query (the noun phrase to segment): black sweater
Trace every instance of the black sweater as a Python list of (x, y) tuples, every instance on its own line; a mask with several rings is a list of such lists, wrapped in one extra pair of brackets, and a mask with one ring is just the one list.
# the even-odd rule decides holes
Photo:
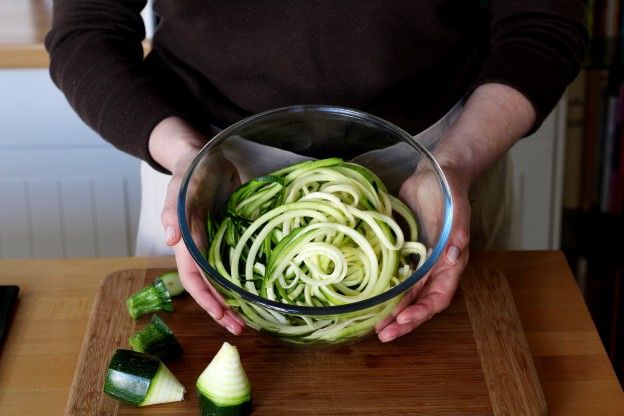
[(83, 120), (113, 145), (158, 167), (148, 154), (147, 139), (158, 122), (172, 114), (184, 117), (201, 130), (209, 123), (223, 127), (249, 115), (272, 108), (297, 104), (330, 104), (356, 108), (378, 115), (415, 134), (442, 116), (456, 102), (484, 82), (499, 82), (517, 89), (531, 101), (537, 113), (536, 127), (542, 122), (578, 71), (587, 40), (583, 0), (341, 0), (295, 1), (261, 0), (156, 0), (155, 11), (159, 19), (150, 54), (143, 59), (144, 28), (139, 14), (146, 0), (54, 0), (53, 26), (45, 41), (51, 58), (50, 70), (53, 79)]

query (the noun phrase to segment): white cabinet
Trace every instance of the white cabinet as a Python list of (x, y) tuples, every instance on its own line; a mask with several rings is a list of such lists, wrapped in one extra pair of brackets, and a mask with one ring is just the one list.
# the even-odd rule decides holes
[(127, 256), (133, 253), (138, 215), (140, 189), (137, 160), (115, 149), (90, 130), (74, 113), (63, 96), (51, 82), (47, 69), (0, 69), (0, 258), (116, 256)]
[[(87, 127), (76, 115), (50, 80), (47, 69), (0, 70), (0, 258), (116, 256), (132, 255), (138, 218), (140, 195), (138, 160), (113, 148)], [(558, 248), (561, 199), (561, 178), (565, 107), (560, 104), (536, 134), (519, 142), (511, 151), (515, 172), (515, 181), (520, 213), (522, 249)]]
[(565, 137), (566, 100), (562, 99), (554, 110), (534, 134), (521, 140), (512, 148), (511, 152), (514, 168), (514, 184), (520, 219), (520, 249), (558, 249), (560, 244), (560, 229), (563, 187), (563, 161)]

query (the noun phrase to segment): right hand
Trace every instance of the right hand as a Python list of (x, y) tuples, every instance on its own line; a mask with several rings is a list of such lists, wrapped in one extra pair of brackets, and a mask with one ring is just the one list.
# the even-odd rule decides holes
[[(468, 200), (468, 191), (470, 186), (462, 172), (441, 166), (448, 182), (453, 202), (453, 222), (448, 241), (440, 258), (425, 278), (420, 281), (405, 296), (389, 318), (377, 324), (376, 328), (380, 341), (387, 342), (408, 333), (448, 307), (457, 289), (461, 275), (467, 264), (469, 255), (470, 215), (471, 210)], [(421, 218), (420, 230), (423, 235), (436, 236), (440, 227), (441, 198), (438, 180), (431, 169), (419, 169), (402, 184), (400, 198)]]
[[(244, 321), (227, 307), (223, 298), (203, 277), (182, 239), (177, 216), (177, 201), (183, 177), (194, 158), (206, 142), (202, 135), (181, 118), (171, 117), (160, 122), (150, 135), (149, 144), (150, 153), (155, 160), (173, 174), (168, 186), (161, 219), (167, 238), (166, 243), (173, 248), (176, 262), (181, 282), (185, 289), (204, 310), (219, 324), (235, 335), (240, 334), (244, 327)], [(225, 177), (230, 181), (233, 189), (237, 184), (238, 176), (233, 165), (224, 158), (215, 157), (214, 164), (209, 165), (213, 174)], [(221, 179), (213, 182), (222, 185)], [(215, 187), (212, 192), (220, 191)]]

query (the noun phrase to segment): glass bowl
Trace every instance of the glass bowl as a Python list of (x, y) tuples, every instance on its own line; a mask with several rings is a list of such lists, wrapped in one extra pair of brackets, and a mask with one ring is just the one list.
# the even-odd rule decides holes
[[(293, 344), (333, 344), (356, 341), (374, 332), (376, 324), (390, 315), (407, 291), (427, 275), (438, 259), (446, 244), (451, 226), (452, 202), (447, 182), (442, 171), (430, 153), (402, 129), (378, 117), (359, 111), (340, 107), (307, 105), (275, 109), (249, 117), (221, 131), (204, 146), (191, 164), (183, 180), (178, 201), (178, 214), (183, 240), (206, 280), (221, 293), (230, 307), (239, 313), (249, 326)], [(417, 171), (417, 179), (410, 186), (419, 189), (410, 193), (414, 199), (410, 205), (419, 227), (418, 240), (426, 246), (427, 254), (423, 259), (411, 259), (420, 263), (417, 269), (382, 293), (351, 303), (313, 306), (290, 304), (266, 298), (245, 289), (244, 285), (234, 283), (208, 262), (209, 239), (208, 220), (219, 220), (223, 217), (226, 200), (237, 187), (251, 179), (260, 177), (303, 160), (337, 158), (363, 165), (379, 177), (391, 195), (398, 196), (403, 183)]]

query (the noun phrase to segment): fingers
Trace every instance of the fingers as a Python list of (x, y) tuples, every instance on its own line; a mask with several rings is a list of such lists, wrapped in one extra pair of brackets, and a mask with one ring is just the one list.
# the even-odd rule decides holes
[(204, 310), (219, 324), (235, 335), (239, 335), (242, 331), (244, 327), (244, 321), (234, 313), (228, 309), (221, 295), (211, 286), (205, 280), (201, 274), (185, 246), (183, 241), (179, 241), (174, 247), (174, 253), (181, 281), (185, 289)]
[(418, 296), (424, 285), (426, 279), (423, 279), (416, 284), (403, 298), (399, 304), (388, 317), (379, 322), (375, 325), (375, 329), (377, 333), (378, 333), (396, 319), (397, 315), (404, 309), (413, 302), (414, 299)]
[(413, 297), (416, 301), (410, 306), (406, 306), (405, 303), (411, 303), (408, 295), (401, 303), (390, 318), (383, 321), (376, 326), (379, 339), (383, 342), (388, 342), (408, 333), (438, 313), (447, 308), (457, 288), (460, 277), (468, 261), (469, 253), (470, 208), (465, 199), (458, 199), (454, 211), (453, 228), (443, 255), (438, 260), (424, 286), (418, 290)]
[(444, 262), (449, 267), (457, 265), (463, 253), (467, 249), (469, 242), (470, 218), (470, 207), (460, 213), (457, 208), (454, 213), (453, 224), (454, 224), (445, 251), (445, 258), (441, 258), (440, 261)]
[(469, 255), (469, 250), (465, 249), (455, 265), (437, 267), (433, 269), (429, 278), (425, 285), (418, 293), (414, 304), (408, 306), (401, 310), (397, 308), (400, 312), (396, 313), (396, 319), (378, 331), (378, 337), (383, 342), (388, 342), (393, 340), (412, 331), (417, 327), (448, 307), (457, 289), (461, 275), (467, 263)]
[(432, 292), (418, 299), (417, 303), (409, 306), (399, 313), (395, 321), (388, 325), (382, 330), (378, 334), (379, 339), (383, 342), (388, 342), (408, 333), (432, 317), (437, 313), (445, 309), (449, 304), (452, 297), (453, 293)]
[(182, 178), (179, 176), (174, 175), (168, 185), (167, 192), (164, 203), (161, 219), (166, 235), (166, 243), (170, 246), (174, 246), (180, 241), (181, 233), (179, 229), (177, 211), (177, 199), (181, 184)]
[(452, 269), (446, 269), (432, 279), (431, 282), (417, 299), (415, 303), (407, 307), (398, 314), (396, 320), (398, 324), (413, 324), (417, 326), (430, 319), (436, 314), (442, 311), (448, 307), (457, 288), (461, 274), (459, 267)]

